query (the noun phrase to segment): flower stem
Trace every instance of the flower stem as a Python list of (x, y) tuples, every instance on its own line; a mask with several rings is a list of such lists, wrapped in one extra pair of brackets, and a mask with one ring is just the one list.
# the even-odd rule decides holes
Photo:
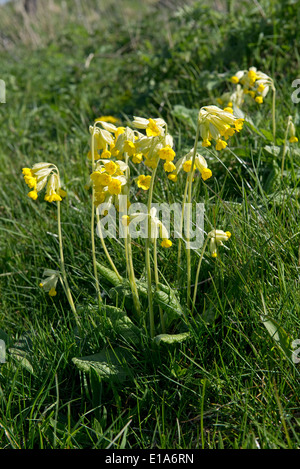
[[(97, 294), (99, 303), (100, 305), (102, 302), (102, 300), (98, 276), (96, 260), (95, 241), (95, 211), (94, 200), (95, 196), (94, 195), (94, 187), (93, 185), (92, 192), (92, 202), (91, 225), (91, 236), (92, 252), (92, 256), (94, 273), (96, 289)], [(94, 171), (95, 167), (94, 153), (95, 149), (95, 137), (94, 139), (95, 131), (95, 124), (94, 126), (91, 138), (91, 142), (92, 164), (92, 172)]]
[[(129, 281), (132, 293), (135, 309), (139, 316), (141, 316), (141, 308), (139, 296), (136, 281), (133, 263), (131, 243), (131, 239), (129, 231), (126, 225), (125, 232), (125, 247), (126, 261)], [(127, 166), (126, 171), (126, 177), (128, 189), (127, 194), (130, 194), (130, 177), (129, 158), (128, 153), (125, 153), (125, 161)]]
[(74, 303), (71, 292), (68, 282), (65, 267), (63, 248), (62, 234), (61, 225), (61, 214), (60, 201), (57, 201), (57, 214), (58, 234), (59, 240), (60, 262), (61, 272), (62, 274), (64, 287), (66, 294), (68, 300), (72, 311), (74, 315), (77, 325), (79, 325), (79, 320)]
[(284, 168), (285, 159), (287, 148), (287, 141), (289, 129), (291, 121), (291, 116), (288, 117), (288, 122), (285, 133), (284, 139), (283, 152), (282, 157), (281, 174), (281, 179), (283, 178), (283, 174)]
[[(154, 255), (153, 253), (154, 261), (154, 274), (155, 278), (156, 290), (157, 292), (159, 289), (159, 279), (158, 272), (157, 253), (157, 238), (155, 238), (154, 243)], [(161, 306), (159, 306), (159, 310), (160, 316), (161, 325), (162, 333), (164, 333), (166, 332), (165, 323)]]
[[(181, 215), (180, 228), (180, 235), (181, 237), (182, 236), (182, 232), (184, 213), (184, 209), (186, 201), (187, 196), (187, 192), (189, 180), (189, 178), (187, 175), (185, 187), (183, 200), (182, 207)], [(178, 250), (177, 265), (177, 281), (179, 284), (180, 274), (181, 258), (182, 242), (182, 238), (180, 237), (179, 240)]]
[(155, 333), (154, 313), (153, 306), (152, 285), (151, 276), (150, 253), (150, 248), (151, 226), (151, 220), (150, 213), (152, 201), (153, 192), (155, 176), (156, 175), (157, 167), (153, 169), (149, 191), (147, 206), (148, 222), (148, 228), (146, 240), (145, 245), (145, 257), (146, 269), (148, 292), (148, 302), (149, 312), (150, 334), (151, 338), (153, 338)]
[(194, 174), (194, 167), (197, 150), (197, 146), (199, 137), (199, 123), (197, 123), (197, 127), (194, 145), (192, 159), (191, 170), (189, 174), (188, 191), (188, 198), (187, 203), (188, 201), (187, 212), (187, 250), (186, 248), (187, 256), (187, 305), (189, 308), (191, 296), (191, 263), (190, 240), (190, 232), (191, 210), (192, 189), (192, 185)]
[(97, 223), (98, 230), (101, 243), (105, 254), (110, 264), (112, 269), (113, 269), (117, 276), (121, 283), (122, 278), (119, 273), (108, 251), (103, 237), (102, 235), (100, 218), (99, 214), (98, 209), (96, 209)]
[(272, 90), (273, 94), (272, 101), (272, 118), (273, 136), (273, 141), (275, 146), (276, 142), (276, 89), (274, 85), (272, 83)]
[(198, 282), (200, 270), (204, 254), (209, 238), (207, 237), (203, 245), (197, 268), (196, 276), (195, 279), (195, 283), (193, 299), (192, 306), (192, 312), (194, 311), (197, 294)]

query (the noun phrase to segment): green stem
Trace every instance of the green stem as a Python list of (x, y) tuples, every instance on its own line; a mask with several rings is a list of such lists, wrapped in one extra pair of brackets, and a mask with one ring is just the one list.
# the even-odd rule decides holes
[(186, 248), (187, 256), (187, 306), (189, 307), (190, 303), (191, 291), (191, 263), (190, 240), (190, 230), (191, 210), (192, 189), (192, 185), (194, 174), (194, 167), (197, 150), (197, 146), (199, 137), (199, 122), (197, 126), (196, 134), (193, 151), (191, 170), (189, 174), (188, 191), (188, 198), (187, 203), (188, 201), (187, 214), (187, 241), (186, 239), (187, 245), (187, 250)]
[[(132, 252), (131, 243), (131, 239), (127, 225), (125, 230), (125, 246), (126, 262), (128, 274), (129, 281), (132, 293), (135, 309), (139, 316), (141, 316), (141, 308), (139, 296), (136, 281), (134, 270)], [(129, 158), (128, 153), (125, 153), (125, 161), (127, 165), (126, 174), (126, 178), (127, 182), (128, 190), (127, 194), (130, 194), (130, 179)]]
[(197, 294), (198, 283), (200, 270), (204, 254), (209, 238), (207, 237), (202, 248), (202, 249), (198, 264), (197, 269), (195, 280), (194, 292), (192, 306), (192, 312), (194, 311)]
[[(91, 234), (92, 254), (93, 266), (95, 282), (97, 295), (98, 297), (99, 304), (102, 303), (102, 300), (100, 288), (98, 277), (96, 260), (95, 239), (95, 210), (94, 201), (95, 195), (94, 197), (95, 190), (94, 192), (94, 187), (93, 185), (92, 192), (92, 202), (91, 225)], [(95, 131), (95, 125), (93, 131), (91, 138), (92, 166), (92, 172), (94, 172), (95, 166), (94, 154), (95, 148), (95, 140), (94, 136), (95, 134), (94, 129)]]
[(130, 235), (129, 235), (128, 231), (128, 227), (126, 227), (125, 238), (125, 252), (127, 269), (129, 281), (132, 293), (135, 309), (139, 316), (141, 315), (141, 309), (138, 291), (136, 283), (132, 258), (131, 241)]
[(274, 85), (272, 84), (273, 97), (272, 98), (272, 120), (273, 134), (273, 138), (274, 146), (276, 143), (276, 89)]
[(157, 167), (153, 169), (149, 191), (147, 206), (148, 220), (148, 230), (145, 245), (145, 253), (146, 273), (147, 277), (148, 297), (149, 316), (150, 330), (150, 335), (153, 339), (155, 332), (154, 314), (153, 305), (152, 286), (151, 275), (150, 252), (150, 246), (151, 226), (151, 222), (150, 213), (152, 201), (153, 192), (155, 176), (156, 175)]
[(96, 210), (97, 222), (98, 230), (101, 243), (102, 247), (107, 258), (112, 268), (120, 281), (121, 283), (122, 278), (119, 273), (108, 251), (103, 237), (102, 234), (101, 227), (100, 218), (98, 210)]
[[(158, 271), (157, 252), (157, 238), (155, 238), (154, 243), (154, 255), (153, 253), (154, 259), (154, 274), (155, 278), (156, 290), (157, 292), (159, 289), (159, 280)], [(166, 331), (165, 323), (161, 306), (159, 306), (160, 319), (161, 323), (162, 333), (165, 333)]]
[(281, 172), (281, 179), (283, 178), (283, 174), (284, 168), (285, 159), (287, 147), (287, 143), (288, 133), (291, 121), (291, 116), (289, 116), (288, 121), (287, 127), (286, 128), (284, 140), (283, 153), (282, 157)]
[(61, 272), (62, 274), (64, 287), (66, 294), (68, 300), (72, 311), (74, 315), (77, 325), (79, 325), (79, 321), (74, 303), (71, 292), (68, 282), (65, 267), (63, 248), (62, 234), (61, 225), (61, 216), (60, 201), (57, 201), (57, 212), (58, 234), (59, 240), (60, 262)]
[[(183, 200), (182, 207), (181, 215), (180, 228), (180, 236), (182, 236), (182, 232), (184, 213), (184, 209), (186, 201), (187, 196), (187, 192), (189, 180), (188, 176), (187, 175), (185, 187)], [(183, 239), (179, 238), (178, 252), (177, 263), (177, 282), (179, 283), (180, 276), (181, 256), (182, 244), (182, 240)]]

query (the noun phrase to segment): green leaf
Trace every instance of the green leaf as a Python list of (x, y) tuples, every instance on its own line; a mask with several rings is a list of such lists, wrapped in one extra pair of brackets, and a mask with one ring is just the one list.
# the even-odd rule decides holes
[(187, 333), (171, 334), (161, 334), (154, 337), (154, 342), (159, 345), (162, 343), (169, 344), (181, 343), (186, 340), (189, 336), (189, 333), (185, 332)]
[(182, 105), (175, 105), (173, 111), (173, 115), (180, 120), (184, 122), (196, 130), (198, 117), (199, 110), (197, 109), (189, 109)]
[(293, 351), (292, 344), (292, 340), (283, 328), (275, 320), (270, 317), (261, 315), (261, 319), (268, 332), (279, 348), (286, 356), (286, 357), (291, 360)]
[(279, 156), (281, 149), (279, 146), (271, 145), (267, 145), (263, 147), (265, 148), (264, 149), (269, 153), (276, 157)]
[(134, 343), (139, 343), (140, 339), (141, 330), (133, 323), (126, 313), (126, 312), (121, 309), (111, 306), (106, 306), (105, 309), (106, 313), (106, 317), (109, 321), (114, 332), (118, 335), (122, 336), (127, 340)]
[(88, 373), (93, 369), (101, 379), (106, 380), (115, 380), (122, 381), (126, 376), (126, 372), (122, 365), (124, 362), (124, 350), (119, 347), (112, 349), (114, 350), (106, 348), (98, 353), (91, 355), (78, 358), (74, 357), (72, 360), (75, 365), (83, 372)]
[(97, 262), (97, 268), (101, 275), (111, 284), (115, 286), (120, 285), (124, 279), (120, 280), (114, 271), (108, 268)]

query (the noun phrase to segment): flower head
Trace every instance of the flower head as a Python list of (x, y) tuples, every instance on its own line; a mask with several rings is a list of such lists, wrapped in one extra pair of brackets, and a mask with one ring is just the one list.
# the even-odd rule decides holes
[(144, 176), (146, 175), (140, 175), (136, 180), (138, 187), (146, 191), (147, 190), (149, 190), (151, 182), (151, 177), (150, 175)]
[(223, 149), (227, 146), (227, 140), (242, 128), (244, 119), (239, 119), (229, 112), (223, 110), (216, 106), (212, 105), (210, 106), (206, 106), (200, 109), (199, 116), (199, 120), (200, 134), (202, 138), (202, 146), (206, 147), (211, 145), (211, 140), (215, 140), (216, 144), (216, 149), (219, 151)]
[(23, 168), (22, 172), (26, 183), (31, 190), (28, 195), (32, 200), (36, 200), (38, 198), (38, 194), (46, 185), (46, 191), (45, 200), (49, 202), (60, 201), (66, 196), (66, 192), (61, 188), (61, 183), (60, 179), (59, 172), (56, 166), (50, 163), (39, 163), (35, 164), (32, 168)]

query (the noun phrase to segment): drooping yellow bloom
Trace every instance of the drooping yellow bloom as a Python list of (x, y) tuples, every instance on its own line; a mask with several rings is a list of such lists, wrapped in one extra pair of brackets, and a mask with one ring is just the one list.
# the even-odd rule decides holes
[(136, 164), (140, 164), (143, 160), (143, 156), (142, 153), (137, 153), (133, 155), (132, 158), (132, 162)]
[(106, 171), (109, 175), (114, 175), (116, 172), (118, 168), (118, 166), (114, 161), (110, 161), (106, 163), (105, 162), (104, 167)]
[(95, 171), (90, 176), (95, 185), (106, 186), (111, 182), (111, 175), (106, 173), (107, 172)]
[(298, 141), (298, 139), (296, 135), (296, 131), (295, 126), (292, 120), (292, 116), (289, 116), (288, 121), (289, 122), (288, 124), (289, 142), (292, 143), (297, 143)]
[(113, 195), (119, 195), (121, 192), (122, 188), (122, 184), (121, 180), (120, 180), (116, 178), (112, 178), (111, 182), (108, 185), (108, 192)]
[(168, 161), (173, 161), (175, 156), (175, 151), (171, 148), (172, 147), (168, 145), (164, 147), (159, 149), (158, 151), (158, 155), (160, 159)]
[(263, 102), (263, 97), (261, 96), (257, 96), (256, 95), (255, 100), (258, 104), (262, 104)]
[(47, 183), (46, 192), (44, 199), (45, 200), (49, 202), (61, 201), (62, 199), (63, 194), (60, 187), (59, 180), (57, 173), (52, 173), (49, 178)]
[(140, 175), (136, 180), (138, 187), (146, 191), (147, 190), (149, 190), (151, 182), (151, 177), (150, 175), (144, 176), (146, 175)]
[(166, 123), (163, 119), (159, 118), (155, 118), (155, 119), (150, 118), (148, 119), (134, 116), (133, 125), (137, 128), (146, 130), (146, 135), (149, 137), (156, 137), (162, 135), (164, 135), (164, 128), (166, 124)]
[(172, 246), (172, 242), (168, 239), (163, 239), (161, 243), (161, 246), (165, 248), (168, 248)]
[(210, 248), (211, 256), (215, 258), (217, 257), (217, 249), (219, 246), (223, 246), (223, 242), (227, 241), (231, 236), (231, 233), (228, 231), (225, 232), (221, 230), (212, 230), (209, 234), (208, 232), (208, 236), (210, 239)]
[(107, 122), (115, 124), (116, 123), (120, 120), (119, 119), (113, 116), (107, 115), (106, 115), (95, 119), (95, 122)]
[(176, 170), (176, 168), (175, 164), (171, 161), (166, 161), (163, 166), (165, 171), (168, 172), (174, 172), (172, 171)]
[(57, 283), (60, 275), (59, 272), (51, 269), (45, 269), (43, 276), (44, 277), (39, 284), (40, 287), (52, 297), (56, 296), (57, 293), (56, 288)]
[(135, 145), (132, 141), (128, 140), (126, 140), (124, 144), (124, 152), (128, 153), (128, 156), (132, 156), (136, 153), (136, 149)]

